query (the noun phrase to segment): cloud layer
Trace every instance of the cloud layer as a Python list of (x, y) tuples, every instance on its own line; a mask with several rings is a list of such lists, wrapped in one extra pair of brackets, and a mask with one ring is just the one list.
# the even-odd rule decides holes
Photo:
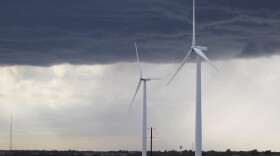
[[(129, 62), (135, 60), (133, 42), (138, 41), (143, 61), (153, 63), (168, 63), (181, 61), (181, 58), (189, 47), (191, 40), (192, 12), (192, 1), (178, 0), (180, 1), (152, 0), (137, 1), (133, 0), (119, 0), (118, 2), (110, 0), (94, 1), (86, 0), (82, 1), (66, 0), (57, 1), (53, 0), (43, 2), (34, 0), (23, 1), (15, 0), (0, 2), (0, 18), (1, 22), (0, 31), (0, 65), (30, 65), (47, 66), (64, 63), (77, 64), (109, 64), (119, 62)], [(197, 4), (198, 43), (209, 47), (209, 57), (213, 59), (225, 59), (245, 57), (256, 57), (274, 55), (279, 49), (279, 8), (280, 2), (276, 0), (265, 2), (261, 0), (232, 1), (214, 0), (199, 0)]]

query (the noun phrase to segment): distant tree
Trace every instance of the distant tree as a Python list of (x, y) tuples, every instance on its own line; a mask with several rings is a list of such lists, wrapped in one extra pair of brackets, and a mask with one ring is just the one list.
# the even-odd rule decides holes
[(264, 152), (264, 156), (265, 155), (268, 156), (266, 155), (271, 155), (271, 150), (268, 150)]
[(258, 151), (256, 150), (258, 149), (253, 149), (255, 150), (249, 151), (249, 155), (252, 156), (259, 156), (260, 155)]
[(227, 149), (225, 154), (227, 155), (225, 156), (232, 156), (232, 153), (230, 149)]

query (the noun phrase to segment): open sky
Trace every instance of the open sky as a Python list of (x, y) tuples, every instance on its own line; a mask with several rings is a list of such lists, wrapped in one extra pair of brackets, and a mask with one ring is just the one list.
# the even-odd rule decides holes
[[(81, 0), (50, 0), (46, 1), (30, 0), (11, 0), (0, 2), (0, 139), (0, 149), (9, 149), (10, 113), (13, 112), (13, 135), (14, 149), (103, 150), (141, 150), (142, 92), (138, 95), (130, 113), (127, 112), (138, 81), (139, 75), (134, 46), (134, 42), (138, 43), (138, 48), (144, 76), (161, 77), (162, 81), (148, 82), (148, 125), (157, 128), (154, 132), (154, 150), (179, 150), (179, 145), (183, 145), (183, 149), (190, 150), (194, 137), (195, 85), (195, 65), (191, 62), (185, 66), (169, 86), (165, 85), (176, 69), (191, 46), (192, 16), (192, 0)], [(280, 77), (280, 0), (197, 0), (197, 44), (209, 47), (207, 55), (221, 71), (217, 72), (203, 62), (202, 87), (203, 134), (203, 150), (250, 150), (254, 149), (280, 151), (279, 141), (280, 137), (280, 107), (279, 103)]]

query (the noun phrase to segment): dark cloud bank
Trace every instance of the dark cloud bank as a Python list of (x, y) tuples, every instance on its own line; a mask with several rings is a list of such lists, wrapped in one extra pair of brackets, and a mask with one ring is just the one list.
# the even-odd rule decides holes
[[(191, 42), (192, 10), (192, 0), (114, 0), (50, 0), (46, 1), (40, 0), (11, 0), (0, 2), (0, 65), (34, 65), (45, 66), (62, 63), (81, 64), (104, 64), (131, 61), (135, 61), (134, 46), (135, 41), (139, 43), (140, 56), (143, 61), (157, 63), (168, 63), (180, 61), (189, 47)], [(269, 56), (280, 52), (280, 7), (280, 0), (210, 0), (197, 0), (197, 34), (198, 42), (209, 47), (208, 56), (213, 59), (226, 59), (242, 57), (250, 57)]]

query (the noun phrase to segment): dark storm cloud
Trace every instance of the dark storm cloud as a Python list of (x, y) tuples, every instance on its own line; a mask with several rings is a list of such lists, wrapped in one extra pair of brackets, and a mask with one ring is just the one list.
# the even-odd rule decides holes
[[(13, 65), (17, 64), (46, 66), (54, 64), (66, 63), (77, 64), (104, 64), (135, 60), (133, 44), (135, 40), (139, 43), (140, 57), (147, 62), (164, 63), (181, 61), (181, 58), (190, 45), (192, 20), (192, 0), (184, 0), (169, 1), (165, 0), (146, 0), (142, 1), (130, 0), (85, 0), (81, 1), (71, 0), (62, 0), (58, 1), (52, 0), (45, 1), (31, 0), (22, 1), (18, 0), (0, 1), (0, 64), (7, 65)], [(198, 42), (209, 47), (209, 57), (217, 59), (228, 58), (266, 56), (279, 53), (280, 17), (280, 0), (248, 0), (244, 1), (226, 0), (197, 0), (197, 34)]]

